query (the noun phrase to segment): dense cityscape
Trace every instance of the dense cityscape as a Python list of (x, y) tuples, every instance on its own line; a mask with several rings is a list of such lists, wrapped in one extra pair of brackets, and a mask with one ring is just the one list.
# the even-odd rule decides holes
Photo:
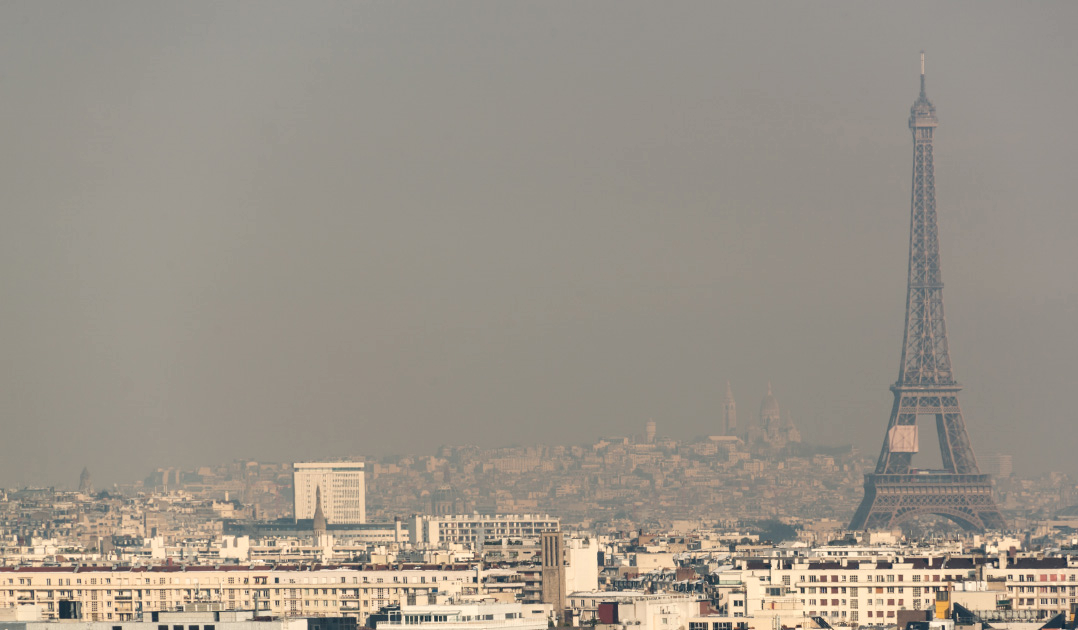
[[(949, 606), (986, 622), (1041, 625), (1078, 603), (1078, 506), (1073, 505), (1076, 482), (1059, 472), (1029, 480), (1013, 475), (1007, 455), (987, 457), (1008, 527), (993, 533), (965, 532), (942, 518), (884, 531), (851, 532), (847, 523), (862, 495), (859, 482), (872, 461), (849, 447), (825, 448), (802, 442), (769, 392), (759, 415), (738, 425), (731, 397), (718, 424), (719, 435), (684, 442), (662, 437), (653, 421), (633, 436), (606, 438), (592, 445), (499, 448), (443, 447), (435, 454), (304, 463), (236, 462), (187, 470), (159, 469), (132, 483), (97, 489), (88, 469), (71, 488), (7, 489), (0, 500), (0, 609), (16, 619), (80, 619), (117, 624), (154, 615), (155, 619), (227, 621), (314, 618), (367, 625), (393, 623), (394, 615), (454, 614), (499, 621), (490, 627), (635, 624), (671, 629), (713, 623), (734, 628), (884, 626), (918, 620), (945, 595)], [(222, 616), (225, 611), (247, 611), (246, 616)], [(564, 560), (549, 566), (551, 550)]]
[[(252, 337), (236, 372), (256, 367), (260, 350), (272, 355), (270, 370), (304, 382), (288, 400), (289, 433), (275, 436), (291, 454), (283, 461), (217, 458), (244, 439), (260, 439), (282, 428), (234, 422), (218, 435), (178, 418), (198, 416), (188, 402), (216, 389), (228, 414), (271, 414), (270, 396), (244, 408), (241, 394), (199, 372), (188, 390), (177, 384), (187, 342), (177, 335), (176, 351), (147, 355), (168, 375), (159, 400), (135, 402), (132, 423), (88, 427), (78, 393), (77, 423), (68, 427), (43, 412), (29, 421), (4, 416), (5, 457), (42, 463), (34, 475), (51, 475), (46, 440), (26, 438), (36, 429), (73, 444), (103, 434), (110, 448), (78, 447), (80, 477), (54, 486), (0, 483), (0, 630), (541, 630), (559, 627), (611, 630), (1074, 630), (1078, 627), (1078, 485), (1071, 462), (1046, 457), (1028, 475), (1019, 456), (1033, 447), (997, 436), (976, 455), (987, 429), (974, 417), (968, 426), (958, 399), (964, 387), (983, 391), (1000, 383), (959, 383), (952, 365), (944, 300), (936, 190), (936, 109), (922, 51), (918, 87), (907, 121), (912, 147), (909, 234), (880, 236), (909, 247), (900, 361), (891, 411), (868, 421), (882, 438), (880, 451), (804, 433), (782, 400), (785, 382), (758, 383), (761, 399), (720, 388), (703, 436), (650, 419), (592, 440), (599, 430), (534, 432), (563, 439), (480, 447), (479, 430), (432, 412), (419, 423), (368, 435), (352, 423), (359, 407), (329, 406), (359, 438), (323, 445), (322, 457), (290, 444), (327, 390), (284, 349), (294, 336), (338, 318), (359, 329), (346, 315), (300, 316), (310, 295), (299, 291), (264, 312), (286, 312), (284, 329)], [(410, 372), (420, 362), (438, 363), (446, 378), (458, 368), (451, 356), (395, 361), (404, 339), (380, 330), (370, 335), (389, 355), (371, 359), (334, 337), (324, 351), (356, 364), (373, 391), (393, 381), (434, 389), (439, 381)], [(238, 314), (232, 329), (179, 299), (165, 306), (211, 340), (205, 347), (223, 346), (260, 325)], [(436, 424), (452, 426), (453, 443), (392, 455), (382, 437)], [(857, 345), (864, 334), (819, 343), (813, 369), (833, 371), (835, 387), (848, 386), (858, 369), (829, 356), (834, 346)], [(126, 450), (155, 463), (135, 478), (98, 483), (93, 470)], [(409, 240), (427, 219), (419, 214), (374, 277), (376, 286), (422, 248)], [(430, 282), (445, 309), (496, 290), (480, 281), (469, 299), (463, 276), (447, 286)], [(88, 316), (85, 325), (96, 349), (86, 365), (95, 372), (121, 356), (98, 337), (100, 321)], [(208, 453), (152, 459), (181, 432)], [(263, 285), (241, 272), (233, 289), (264, 297), (280, 290), (275, 274)], [(410, 329), (413, 346), (449, 344), (429, 322)], [(371, 405), (367, 426), (382, 430), (408, 416)], [(415, 152), (403, 188), (446, 185), (426, 181), (444, 165), (412, 174)], [(402, 126), (375, 144), (382, 155), (407, 145)], [(324, 244), (317, 238), (305, 254), (277, 250), (249, 266), (291, 256), (295, 265)], [(836, 311), (858, 302), (856, 283), (831, 271), (850, 304), (831, 304)], [(469, 320), (459, 345), (468, 346), (484, 335), (483, 325)], [(556, 244), (543, 254), (535, 286), (547, 282), (547, 265), (559, 256)], [(472, 142), (475, 129), (461, 131), (447, 164)], [(291, 132), (255, 123), (256, 135), (282, 139)], [(844, 130), (828, 132), (853, 146), (866, 134)], [(24, 382), (11, 378), (11, 397), (33, 398)], [(986, 271), (956, 276), (962, 283), (991, 283)], [(305, 66), (292, 92), (306, 94), (311, 87)], [(435, 73), (434, 83), (452, 99), (453, 81)], [(133, 369), (117, 386), (127, 396), (138, 376)], [(506, 341), (498, 365), (520, 360)], [(842, 225), (827, 237), (852, 240), (852, 230)], [(505, 36), (501, 50), (534, 45)], [(357, 290), (360, 311), (379, 298)], [(206, 301), (214, 281), (191, 284)], [(251, 377), (259, 392), (273, 389), (264, 375)], [(397, 281), (385, 279), (383, 299), (392, 300)], [(525, 310), (543, 310), (543, 301), (522, 299)], [(1037, 418), (1008, 420), (1025, 432)], [(645, 162), (660, 168), (650, 139)], [(145, 321), (134, 316), (122, 331), (137, 331)], [(320, 278), (328, 294), (340, 291), (334, 281)], [(371, 37), (357, 27), (345, 39)], [(160, 439), (145, 444), (124, 432)], [(559, 150), (552, 161), (579, 159)], [(136, 343), (154, 348), (153, 332)], [(776, 181), (768, 157), (765, 182)], [(480, 53), (471, 65), (495, 63)], [(507, 271), (513, 286), (529, 284)], [(664, 119), (662, 137), (677, 127)], [(207, 279), (221, 270), (207, 262)], [(461, 400), (488, 394), (461, 392)]]

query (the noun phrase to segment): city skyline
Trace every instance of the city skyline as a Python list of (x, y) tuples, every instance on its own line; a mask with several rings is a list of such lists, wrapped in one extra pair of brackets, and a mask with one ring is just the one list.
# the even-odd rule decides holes
[(1078, 471), (1067, 455), (1076, 436), (1068, 386), (1078, 378), (1073, 198), (1078, 85), (1064, 78), (1078, 62), (1078, 7), (1060, 2), (1029, 9), (1005, 3), (902, 6), (678, 6), (624, 5), (264, 6), (257, 11), (205, 3), (153, 6), (121, 2), (84, 8), (22, 2), (0, 6), (0, 76), (5, 88), (0, 284), (9, 308), (1, 328), (4, 438), (0, 453), (0, 486), (70, 484), (86, 464), (102, 489), (159, 466), (247, 458), (276, 461), (322, 460), (367, 452), (433, 452), (440, 444), (587, 443), (605, 435), (636, 434), (653, 418), (660, 434), (686, 438), (718, 432), (728, 380), (746, 421), (769, 380), (806, 442), (875, 451), (897, 359), (906, 243), (893, 236), (908, 229), (908, 130), (903, 123), (921, 49), (927, 50), (932, 93), (946, 122), (936, 165), (949, 316), (962, 325), (949, 332), (972, 441), (979, 452), (1012, 454), (1016, 472)]

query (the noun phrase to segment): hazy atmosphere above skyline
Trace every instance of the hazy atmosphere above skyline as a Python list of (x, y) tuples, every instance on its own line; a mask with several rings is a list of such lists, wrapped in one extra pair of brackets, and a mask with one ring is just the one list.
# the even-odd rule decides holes
[(927, 51), (927, 94), (936, 106), (935, 166), (948, 332), (968, 432), (977, 453), (1012, 453), (1016, 472), (1078, 471), (1072, 454), (1078, 437), (1073, 391), (1078, 372), (1078, 2), (1021, 3), (249, 2), (27, 2), (0, 3), (0, 283), (5, 309), (0, 325), (0, 485), (74, 484), (84, 464), (103, 485), (133, 481), (158, 466), (198, 466), (244, 457), (274, 461), (432, 451), (440, 444), (584, 443), (605, 435), (640, 434), (651, 417), (662, 434), (685, 439), (716, 432), (729, 380), (742, 418), (756, 415), (768, 382), (808, 442), (855, 445), (875, 457), (886, 427), (901, 349), (910, 211), (911, 140), (906, 118), (919, 89), (919, 50)]

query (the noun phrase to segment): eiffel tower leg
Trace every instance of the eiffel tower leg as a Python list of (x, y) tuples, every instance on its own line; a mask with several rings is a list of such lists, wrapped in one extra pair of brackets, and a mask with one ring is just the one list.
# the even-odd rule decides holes
[(865, 493), (863, 498), (852, 519), (848, 529), (854, 531), (859, 530), (868, 529), (867, 523), (875, 501), (876, 495), (874, 487), (870, 487), (866, 481), (865, 488)]

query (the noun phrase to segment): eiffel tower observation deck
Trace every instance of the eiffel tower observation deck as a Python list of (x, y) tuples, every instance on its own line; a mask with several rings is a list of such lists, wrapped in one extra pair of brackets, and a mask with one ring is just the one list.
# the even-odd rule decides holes
[[(934, 105), (927, 98), (925, 88), (924, 57), (921, 53), (920, 95), (911, 108), (909, 123), (914, 143), (907, 301), (904, 338), (898, 379), (892, 387), (894, 402), (876, 471), (865, 475), (865, 495), (851, 522), (850, 530), (891, 528), (908, 519), (932, 514), (943, 516), (970, 530), (1000, 529), (1005, 523), (994, 501), (991, 477), (980, 472), (957, 399), (961, 388), (954, 377), (947, 340), (942, 291), (933, 159), (933, 133), (938, 124)], [(912, 456), (918, 451), (917, 416), (935, 416), (943, 470), (919, 471), (911, 467)]]

